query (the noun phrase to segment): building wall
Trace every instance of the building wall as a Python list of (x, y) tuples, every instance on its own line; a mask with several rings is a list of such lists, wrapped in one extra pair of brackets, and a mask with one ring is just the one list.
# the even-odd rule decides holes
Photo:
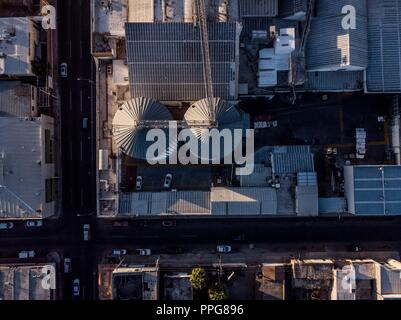
[[(41, 151), (42, 155), (42, 197), (43, 217), (46, 218), (51, 216), (55, 214), (55, 203), (57, 196), (57, 186), (58, 184), (55, 175), (55, 163), (56, 159), (54, 139), (54, 119), (48, 116), (42, 115), (41, 120), (42, 125), (41, 128), (41, 143), (42, 147)], [(46, 137), (46, 131), (50, 132), (50, 143)], [(52, 194), (51, 199), (47, 199), (50, 192)], [(52, 191), (49, 191), (49, 185), (51, 182), (51, 187)], [(51, 151), (47, 148), (52, 148), (52, 152)], [(49, 157), (49, 153), (53, 154), (50, 156), (50, 160)]]
[(353, 166), (344, 166), (344, 189), (345, 197), (347, 202), (348, 212), (354, 214), (355, 214), (354, 190), (354, 181), (353, 170)]

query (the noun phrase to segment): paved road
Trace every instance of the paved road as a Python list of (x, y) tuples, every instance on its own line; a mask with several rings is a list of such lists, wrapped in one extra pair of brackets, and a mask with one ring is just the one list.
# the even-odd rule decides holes
[[(219, 243), (232, 243), (235, 236), (243, 235), (247, 243), (263, 243), (267, 245), (277, 245), (281, 243), (305, 243), (320, 244), (325, 242), (352, 243), (379, 243), (369, 245), (369, 249), (377, 249), (386, 242), (401, 242), (401, 218), (345, 219), (334, 218), (321, 220), (313, 219), (262, 219), (258, 220), (210, 219), (177, 220), (177, 227), (164, 228), (158, 220), (145, 223), (131, 222), (128, 228), (113, 228), (110, 221), (96, 221), (94, 216), (82, 216), (95, 211), (95, 181), (94, 174), (95, 162), (94, 115), (94, 66), (90, 53), (90, 17), (88, 0), (64, 0), (59, 2), (58, 14), (59, 62), (68, 62), (68, 78), (60, 80), (61, 98), (63, 185), (63, 217), (58, 221), (46, 221), (44, 229), (28, 231), (19, 223), (12, 232), (2, 232), (0, 238), (1, 253), (31, 247), (47, 253), (56, 248), (73, 260), (73, 274), (64, 277), (65, 299), (71, 298), (71, 286), (73, 278), (80, 278), (82, 285), (81, 299), (93, 299), (95, 295), (95, 256), (97, 251), (118, 246), (130, 248), (145, 245), (161, 253), (169, 246), (180, 246), (191, 250), (193, 246), (212, 247)], [(92, 223), (92, 241), (88, 243), (82, 241), (82, 227), (83, 223)], [(89, 128), (82, 128), (83, 118), (88, 118)], [(309, 248), (305, 245), (305, 252)]]
[[(68, 77), (61, 80), (61, 86), (62, 142), (63, 185), (64, 212), (61, 232), (53, 237), (57, 242), (72, 243), (77, 245), (65, 249), (65, 256), (72, 257), (75, 265), (73, 277), (80, 278), (82, 289), (82, 299), (91, 299), (93, 295), (92, 284), (92, 251), (89, 244), (82, 242), (82, 227), (84, 223), (90, 223), (92, 219), (83, 215), (94, 212), (95, 203), (94, 154), (94, 135), (95, 129), (93, 125), (95, 112), (94, 89), (94, 65), (90, 49), (91, 40), (90, 23), (90, 1), (84, 0), (66, 0), (59, 1), (58, 14), (58, 27), (60, 62), (68, 62)], [(88, 126), (84, 127), (84, 119), (88, 119)], [(71, 289), (71, 284), (66, 283), (65, 288)], [(67, 289), (66, 297), (72, 296)], [(92, 223), (92, 234), (95, 224)]]

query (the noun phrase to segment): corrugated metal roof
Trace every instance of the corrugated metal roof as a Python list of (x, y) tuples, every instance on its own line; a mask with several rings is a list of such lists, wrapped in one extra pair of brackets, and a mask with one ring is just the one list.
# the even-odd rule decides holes
[(0, 115), (23, 117), (31, 117), (31, 89), (33, 87), (27, 84), (22, 84), (18, 81), (0, 81)]
[(400, 270), (392, 270), (386, 266), (381, 264), (380, 268), (381, 288), (381, 294), (401, 294), (401, 283), (400, 274), (401, 276)]
[(336, 16), (327, 18), (312, 18), (310, 32), (308, 39), (306, 55), (307, 61), (307, 70), (311, 71), (326, 70), (340, 69), (349, 66), (365, 69), (368, 65), (368, 50), (367, 27), (367, 21), (365, 17), (356, 16), (357, 29), (343, 30), (342, 23), (343, 16)]
[(295, 15), (298, 13), (306, 13), (308, 8), (308, 0), (280, 0), (279, 3), (279, 12), (280, 16), (286, 17), (290, 17)]
[(304, 85), (304, 89), (314, 91), (331, 91), (340, 92), (359, 91), (363, 90), (364, 86), (364, 71), (325, 71), (323, 72), (318, 71), (314, 72), (307, 72), (307, 79)]
[(3, 163), (3, 183), (4, 187), (0, 189), (0, 218), (38, 218), (42, 217), (42, 213), (36, 210), (42, 210), (42, 198), (45, 192), (42, 174), (42, 168), (39, 164), (42, 160), (41, 131), (41, 123), (39, 119), (35, 119), (32, 121), (27, 121), (23, 119), (11, 117), (0, 117), (0, 150), (4, 154)]
[[(142, 120), (162, 120), (164, 121), (173, 120), (172, 116), (167, 108), (156, 101), (148, 98), (134, 98), (124, 103), (117, 111), (113, 119), (113, 136), (116, 143), (123, 152), (129, 156), (136, 159), (147, 159), (147, 150), (153, 143), (153, 141), (147, 141), (146, 136), (149, 130), (148, 128), (141, 128), (139, 122)], [(170, 154), (176, 150), (177, 145), (173, 145), (171, 146), (167, 146), (167, 150), (161, 150), (160, 154), (156, 155), (154, 160), (167, 158)], [(168, 137), (169, 133), (168, 129), (162, 129), (166, 133), (166, 137)]]
[(262, 1), (258, 0), (239, 0), (240, 10), (240, 16), (243, 17), (275, 17), (278, 13), (278, 0), (266, 0)]
[(275, 147), (271, 155), (271, 159), (273, 175), (279, 175), (294, 174), (300, 172), (314, 172), (314, 162), (313, 155), (310, 151), (310, 146), (285, 146), (283, 147)]
[(367, 16), (367, 7), (366, 0), (335, 0), (337, 1), (329, 0), (320, 0), (316, 2), (316, 8), (317, 16), (322, 17), (328, 17), (342, 15), (342, 10), (344, 6), (350, 5), (354, 7), (356, 11), (356, 14), (365, 17)]
[(9, 75), (27, 75), (31, 74), (31, 59), (29, 51), (30, 49), (30, 38), (34, 37), (34, 33), (29, 29), (30, 19), (29, 17), (5, 17), (0, 19), (0, 34), (9, 34), (8, 39), (0, 40), (0, 54), (4, 52), (5, 56), (0, 58), (0, 74)]
[(319, 214), (330, 213), (342, 213), (346, 212), (346, 202), (344, 198), (320, 198), (318, 199), (319, 203)]
[(316, 172), (298, 172), (297, 177), (297, 185), (300, 186), (316, 186), (317, 184), (317, 176)]
[[(194, 156), (210, 163), (217, 161), (225, 157), (231, 157), (234, 151), (242, 147), (241, 142), (243, 141), (234, 141), (234, 138), (230, 142), (223, 139), (218, 139), (218, 140), (211, 138), (211, 132), (209, 129), (201, 128), (194, 128), (190, 131), (198, 141), (198, 151), (193, 153)], [(244, 123), (239, 110), (234, 106), (221, 99), (215, 98), (213, 99), (213, 105), (215, 120), (218, 125), (218, 131), (219, 135), (224, 130), (230, 130), (233, 138), (234, 134), (234, 130), (243, 128)], [(184, 121), (197, 121), (208, 122), (212, 121), (213, 116), (207, 99), (203, 99), (190, 106), (184, 116)], [(202, 150), (207, 150), (210, 152), (207, 156), (202, 154)], [(214, 154), (219, 151), (218, 155)]]
[(351, 209), (355, 206), (355, 214), (362, 215), (401, 215), (401, 166), (353, 166), (353, 177), (349, 174), (345, 175), (346, 181), (346, 185), (349, 179), (353, 179), (353, 191), (352, 189), (354, 203), (352, 203), (352, 197), (348, 200), (348, 204)]
[(276, 190), (272, 188), (213, 188), (211, 194), (211, 200), (212, 214), (223, 215), (260, 215), (277, 214), (277, 199)]
[(303, 216), (308, 215), (318, 215), (318, 190), (317, 185), (307, 186), (301, 186), (296, 186), (296, 213)]
[(131, 215), (150, 215), (148, 216), (157, 215), (169, 214), (178, 215), (210, 214), (210, 192), (206, 191), (178, 191), (176, 192), (144, 192), (120, 194), (119, 205), (119, 210), (120, 214)]
[(369, 66), (367, 70), (367, 91), (372, 92), (381, 92), (396, 93), (401, 92), (401, 4), (399, 0), (368, 0), (368, 28), (369, 50)]
[(119, 213), (126, 215), (155, 216), (164, 214), (173, 215), (246, 215), (276, 214), (277, 210), (277, 205), (276, 190), (272, 188), (212, 188), (212, 191), (187, 191), (165, 192), (140, 192), (120, 194), (119, 203)]
[[(154, 98), (161, 101), (197, 101), (205, 97), (205, 91), (199, 27), (195, 28), (192, 23), (128, 23), (126, 27), (126, 40), (130, 82), (131, 96), (136, 98), (140, 96)], [(236, 72), (238, 63), (239, 37), (240, 25), (236, 23), (208, 23), (210, 51), (214, 89), (214, 96), (229, 100), (235, 100), (237, 96), (237, 88), (238, 76)]]
[(241, 180), (240, 181), (241, 187), (264, 187), (268, 186), (268, 177), (271, 177), (271, 168), (264, 166), (266, 165), (260, 164), (255, 164), (253, 172), (249, 175), (245, 175), (237, 176), (237, 179)]

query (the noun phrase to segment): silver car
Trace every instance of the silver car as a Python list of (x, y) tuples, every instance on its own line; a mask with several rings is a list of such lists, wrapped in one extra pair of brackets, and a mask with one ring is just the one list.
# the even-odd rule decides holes
[(218, 245), (217, 248), (217, 252), (220, 253), (230, 253), (232, 249), (231, 246), (227, 245)]
[(172, 181), (173, 177), (173, 175), (169, 173), (169, 175), (168, 173), (165, 177), (164, 184), (164, 188), (168, 189), (171, 188)]
[(60, 64), (60, 76), (64, 78), (66, 78), (68, 76), (67, 67), (67, 63), (64, 62)]

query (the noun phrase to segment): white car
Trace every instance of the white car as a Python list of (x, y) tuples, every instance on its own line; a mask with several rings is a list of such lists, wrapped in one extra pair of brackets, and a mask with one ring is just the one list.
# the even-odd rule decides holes
[(31, 250), (29, 251), (23, 251), (19, 252), (18, 258), (23, 259), (34, 258), (36, 255), (35, 251)]
[(141, 191), (142, 189), (142, 184), (143, 180), (142, 176), (138, 176), (136, 179), (136, 191)]
[(150, 256), (151, 254), (151, 250), (149, 249), (137, 249), (136, 252), (138, 255), (145, 256)]
[(83, 237), (84, 241), (89, 241), (90, 239), (90, 226), (89, 224), (85, 224), (83, 227)]
[(231, 246), (227, 245), (218, 245), (217, 248), (217, 252), (220, 253), (230, 253), (232, 249)]
[(60, 64), (60, 76), (64, 78), (66, 78), (68, 76), (67, 67), (67, 63), (64, 62)]
[(114, 249), (113, 251), (113, 255), (118, 255), (118, 256), (122, 255), (126, 255), (127, 254), (127, 250), (125, 249)]
[(14, 225), (12, 222), (9, 222), (5, 223), (0, 223), (0, 230), (4, 230), (11, 229), (15, 226)]
[(75, 296), (79, 296), (80, 292), (80, 281), (79, 279), (75, 279), (73, 282), (73, 295)]
[(25, 225), (27, 226), (25, 227), (31, 228), (42, 227), (43, 225), (43, 221), (41, 220), (31, 220), (27, 221)]
[(173, 175), (169, 173), (169, 175), (168, 173), (165, 177), (164, 184), (164, 188), (168, 189), (170, 188), (172, 183)]
[(64, 273), (70, 273), (71, 271), (71, 259), (69, 258), (65, 258), (64, 261)]

